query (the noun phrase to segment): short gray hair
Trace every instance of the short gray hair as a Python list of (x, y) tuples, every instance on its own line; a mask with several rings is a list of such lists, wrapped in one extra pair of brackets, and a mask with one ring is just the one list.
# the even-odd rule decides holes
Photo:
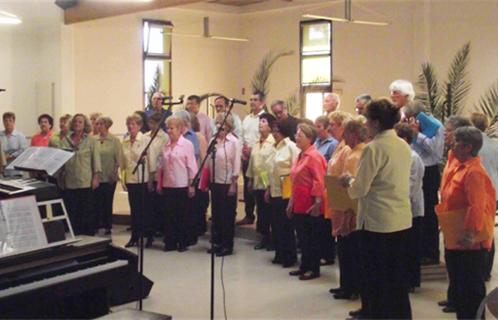
[(472, 126), (464, 126), (455, 130), (455, 141), (463, 142), (463, 144), (472, 146), (471, 156), (476, 157), (481, 149), (483, 143), (483, 139), (482, 134), (480, 130)]
[(360, 94), (362, 95), (358, 95), (355, 99), (356, 102), (360, 101), (364, 101), (368, 102), (372, 100), (372, 97), (368, 94)]
[(470, 126), (472, 125), (469, 119), (466, 118), (461, 116), (450, 116), (445, 122), (452, 125), (454, 130), (455, 130), (458, 128), (466, 126)]
[(407, 80), (399, 79), (394, 81), (390, 84), (389, 89), (391, 91), (400, 91), (403, 95), (408, 96), (408, 101), (413, 101), (415, 97), (415, 92), (412, 83)]
[(285, 101), (281, 100), (276, 100), (271, 103), (271, 109), (273, 109), (273, 107), (277, 105), (281, 105), (285, 111), (286, 109), (287, 111), (287, 105)]
[(189, 112), (185, 110), (179, 110), (174, 112), (173, 116), (180, 119), (184, 121), (184, 126), (189, 127), (190, 127), (191, 121), (191, 117)]
[(419, 113), (424, 112), (426, 111), (426, 107), (423, 102), (422, 102), (419, 100), (412, 100), (414, 101), (409, 101), (405, 107), (404, 108), (404, 112), (408, 117), (417, 116)]

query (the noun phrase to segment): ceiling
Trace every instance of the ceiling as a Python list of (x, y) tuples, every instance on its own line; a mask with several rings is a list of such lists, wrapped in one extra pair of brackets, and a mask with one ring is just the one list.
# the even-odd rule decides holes
[(206, 2), (213, 3), (223, 5), (237, 6), (238, 7), (254, 4), (264, 2), (268, 0), (211, 0)]

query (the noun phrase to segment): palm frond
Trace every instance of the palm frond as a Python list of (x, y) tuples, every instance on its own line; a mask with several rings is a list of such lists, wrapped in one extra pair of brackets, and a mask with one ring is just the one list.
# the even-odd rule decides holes
[(480, 97), (477, 103), (474, 107), (474, 109), (488, 116), (489, 118), (494, 119), (498, 112), (498, 81), (497, 81), (490, 87), (489, 87), (485, 94)]
[(416, 97), (416, 99), (421, 100), (425, 105), (429, 106), (430, 110), (432, 114), (439, 118), (441, 117), (442, 109), (442, 101), (441, 92), (439, 86), (435, 69), (430, 63), (423, 63), (422, 66), (422, 71), (418, 78), (418, 85), (421, 90), (419, 94)]
[(270, 50), (265, 56), (261, 62), (252, 79), (251, 84), (253, 92), (258, 91), (264, 93), (266, 97), (269, 92), (269, 79), (272, 67), (279, 58), (286, 56), (294, 55), (294, 51), (281, 51), (277, 52)]
[(300, 117), (301, 105), (301, 103), (299, 97), (299, 92), (297, 91), (289, 95), (285, 102), (286, 102), (287, 108), (289, 114), (295, 117)]
[(446, 100), (446, 106), (447, 110), (454, 114), (460, 113), (463, 109), (464, 105), (463, 104), (466, 97), (470, 89), (470, 83), (467, 78), (467, 70), (470, 54), (470, 43), (466, 43), (456, 54), (450, 66), (450, 69), (448, 73), (448, 77), (445, 88), (445, 96), (451, 98)]

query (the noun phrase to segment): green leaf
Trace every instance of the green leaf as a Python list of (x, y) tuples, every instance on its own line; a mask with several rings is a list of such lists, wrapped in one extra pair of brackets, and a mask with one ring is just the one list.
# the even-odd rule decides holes
[(423, 63), (422, 66), (422, 71), (418, 79), (418, 85), (421, 90), (419, 94), (416, 97), (416, 99), (421, 100), (425, 105), (429, 106), (431, 112), (436, 118), (441, 118), (442, 112), (442, 101), (441, 92), (439, 86), (435, 69), (430, 63)]
[(152, 105), (152, 97), (154, 93), (160, 91), (161, 89), (161, 71), (159, 66), (156, 66), (155, 74), (154, 75), (153, 82), (150, 86), (147, 92), (147, 94), (149, 105)]
[(492, 84), (484, 94), (480, 97), (478, 101), (474, 107), (475, 110), (484, 114), (492, 119), (492, 123), (496, 123), (496, 118), (498, 114), (498, 80)]
[(252, 79), (251, 84), (253, 92), (258, 91), (263, 92), (267, 97), (269, 92), (269, 79), (272, 67), (279, 58), (286, 56), (294, 55), (294, 51), (283, 51), (275, 52), (271, 49), (265, 56), (261, 62)]
[(471, 85), (467, 78), (467, 70), (470, 54), (470, 43), (466, 43), (456, 54), (450, 66), (448, 74), (448, 78), (444, 88), (445, 92), (446, 100), (445, 102), (446, 116), (461, 113), (464, 108), (464, 101), (470, 89)]
[(296, 117), (300, 118), (301, 103), (300, 102), (299, 96), (299, 92), (297, 89), (295, 92), (289, 95), (285, 102), (287, 106), (288, 113), (293, 116)]

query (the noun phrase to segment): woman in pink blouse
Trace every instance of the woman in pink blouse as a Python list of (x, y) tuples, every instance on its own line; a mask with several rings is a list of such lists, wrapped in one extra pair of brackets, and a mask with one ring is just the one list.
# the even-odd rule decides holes
[(192, 213), (189, 209), (189, 199), (194, 197), (195, 193), (195, 188), (191, 185), (198, 168), (195, 157), (194, 148), (191, 142), (184, 138), (182, 134), (184, 125), (184, 120), (172, 116), (167, 119), (166, 123), (168, 136), (170, 137), (170, 141), (164, 147), (158, 167), (156, 171), (157, 175), (157, 192), (163, 195), (166, 213), (165, 226), (164, 251), (170, 251), (177, 250), (181, 252), (188, 250), (188, 236), (187, 234), (188, 222), (192, 220), (188, 215)]
[(326, 163), (325, 159), (316, 149), (313, 144), (316, 139), (316, 129), (310, 124), (300, 123), (296, 135), (296, 145), (302, 151), (291, 169), (292, 191), (292, 195), (287, 208), (287, 213), (289, 217), (294, 219), (297, 234), (301, 247), (301, 264), (298, 270), (292, 271), (288, 274), (292, 276), (299, 276), (299, 280), (310, 280), (320, 277), (320, 252), (319, 247), (322, 229), (320, 220), (323, 219), (323, 206), (322, 199), (324, 191), (324, 178), (326, 170)]
[[(233, 254), (234, 226), (235, 222), (237, 199), (237, 180), (240, 172), (241, 160), (241, 150), (238, 139), (231, 133), (234, 127), (233, 117), (229, 115), (226, 120), (225, 124), (221, 129), (217, 139), (216, 148), (216, 155), (214, 169), (211, 155), (207, 163), (210, 173), (210, 188), (211, 192), (213, 213), (212, 226), (214, 249), (217, 256), (224, 256)], [(225, 114), (221, 113), (216, 116), (216, 125), (218, 129), (223, 122)], [(207, 253), (212, 253), (209, 249)]]

